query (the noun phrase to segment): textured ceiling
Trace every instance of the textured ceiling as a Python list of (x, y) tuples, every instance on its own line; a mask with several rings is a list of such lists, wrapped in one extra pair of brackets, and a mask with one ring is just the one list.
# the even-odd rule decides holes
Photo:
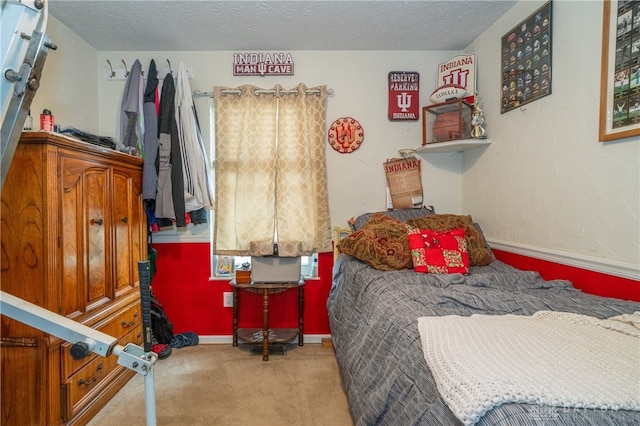
[(461, 50), (480, 34), (517, 2), (504, 0), (492, 1), (446, 1), (424, 0), (402, 1), (337, 1), (207, 1), (185, 0), (118, 0), (104, 1), (82, 0), (49, 0), (49, 12), (99, 51), (224, 51), (353, 50)]

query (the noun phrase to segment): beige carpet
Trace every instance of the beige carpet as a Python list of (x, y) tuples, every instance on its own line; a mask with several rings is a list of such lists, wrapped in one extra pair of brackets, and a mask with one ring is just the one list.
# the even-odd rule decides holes
[[(285, 355), (273, 353), (267, 362), (263, 362), (261, 354), (252, 355), (248, 349), (219, 344), (215, 345), (203, 345), (174, 349), (171, 356), (156, 363), (154, 367), (157, 424), (161, 426), (168, 425), (243, 425), (349, 426), (354, 425), (348, 410), (348, 404), (340, 383), (339, 371), (333, 350), (324, 348), (320, 344), (289, 345)], [(144, 378), (137, 374), (90, 422), (89, 426), (103, 426), (146, 425), (145, 411)]]

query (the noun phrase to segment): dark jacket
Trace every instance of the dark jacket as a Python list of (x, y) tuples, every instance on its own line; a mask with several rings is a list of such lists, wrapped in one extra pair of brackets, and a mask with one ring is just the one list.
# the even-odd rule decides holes
[[(186, 227), (184, 192), (183, 168), (175, 117), (175, 86), (172, 75), (169, 72), (164, 78), (160, 102), (159, 123), (160, 148), (159, 157), (158, 182), (158, 197), (171, 197), (173, 205), (174, 216), (177, 227)], [(163, 161), (167, 161), (163, 156), (163, 145), (170, 144), (170, 148), (165, 154), (169, 155), (168, 162), (171, 167), (163, 167)], [(159, 219), (165, 217), (163, 212), (158, 207), (158, 201), (156, 204), (156, 215)], [(170, 176), (170, 179), (166, 176), (167, 172)], [(166, 198), (163, 202), (170, 202)], [(164, 180), (162, 174), (165, 174)]]

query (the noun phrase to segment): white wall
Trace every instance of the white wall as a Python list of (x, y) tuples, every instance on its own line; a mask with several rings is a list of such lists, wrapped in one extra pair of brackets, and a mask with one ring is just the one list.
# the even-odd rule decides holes
[[(358, 150), (349, 154), (339, 154), (327, 144), (329, 195), (332, 223), (344, 227), (348, 218), (365, 212), (385, 209), (385, 179), (382, 164), (387, 158), (397, 157), (399, 148), (417, 147), (422, 143), (421, 122), (390, 122), (387, 118), (388, 93), (387, 78), (389, 71), (416, 71), (420, 73), (422, 103), (426, 102), (435, 85), (436, 64), (450, 58), (454, 52), (291, 51), (295, 64), (295, 76), (235, 77), (232, 72), (233, 51), (200, 52), (102, 52), (98, 52), (100, 115), (100, 131), (104, 134), (114, 134), (116, 126), (115, 115), (125, 81), (108, 81), (107, 59), (122, 66), (123, 59), (129, 66), (138, 58), (146, 71), (151, 59), (155, 59), (158, 69), (167, 67), (167, 58), (175, 72), (180, 61), (193, 70), (192, 89), (210, 93), (214, 85), (232, 87), (249, 84), (269, 89), (278, 83), (288, 88), (303, 82), (308, 86), (325, 85), (334, 91), (327, 104), (327, 127), (334, 120), (343, 116), (355, 117), (363, 126), (365, 135), (364, 142)], [(425, 164), (423, 175), (426, 203), (436, 205), (439, 211), (456, 212), (460, 210), (460, 157), (443, 156), (434, 164)], [(208, 121), (208, 99), (200, 99), (196, 103), (201, 122)], [(203, 124), (203, 134), (208, 134), (208, 123)]]
[(470, 52), (479, 52), (479, 92), (484, 101), (486, 129), (493, 142), (484, 152), (470, 151), (464, 155), (462, 185), (462, 209), (481, 223), (485, 234), (493, 240), (524, 245), (534, 249), (553, 250), (585, 258), (592, 258), (607, 262), (627, 264), (638, 273), (640, 261), (640, 143), (637, 138), (607, 143), (598, 142), (601, 40), (602, 28), (602, 2), (584, 1), (553, 1), (552, 94), (504, 114), (500, 114), (500, 40), (503, 35), (541, 6), (544, 2), (523, 1), (517, 4), (466, 49)]
[[(116, 136), (118, 110), (125, 81), (109, 79), (109, 59), (114, 70), (120, 74), (124, 71), (123, 59), (129, 69), (137, 58), (141, 61), (143, 71), (147, 71), (150, 60), (154, 59), (159, 70), (167, 69), (167, 58), (176, 71), (180, 61), (193, 70), (192, 90), (211, 91), (214, 85), (234, 87), (245, 84), (268, 88), (278, 84), (290, 88), (303, 81), (307, 86), (325, 85), (334, 91), (327, 104), (327, 125), (339, 117), (348, 116), (356, 118), (364, 126), (365, 138), (360, 148), (352, 154), (339, 154), (327, 144), (329, 195), (332, 223), (343, 227), (351, 216), (371, 211), (384, 210), (386, 206), (385, 178), (382, 164), (387, 158), (398, 157), (398, 149), (419, 147), (422, 140), (421, 121), (392, 122), (387, 119), (388, 92), (387, 79), (389, 71), (415, 71), (420, 73), (421, 105), (429, 103), (428, 96), (435, 87), (436, 65), (459, 52), (319, 51), (294, 51), (295, 76), (239, 77), (232, 75), (233, 52), (97, 52), (53, 17), (46, 31), (58, 45), (60, 50), (49, 55), (44, 71), (43, 83), (33, 102), (33, 112), (39, 114), (43, 108), (51, 109), (61, 127), (72, 126), (106, 136)], [(461, 159), (459, 155), (439, 154), (423, 160), (423, 184), (426, 204), (432, 204), (441, 212), (459, 213), (461, 209)], [(208, 99), (202, 98), (195, 102), (203, 127), (203, 134), (208, 135)], [(206, 233), (199, 233), (200, 237), (206, 239)]]
[(49, 50), (42, 73), (41, 84), (32, 102), (31, 111), (34, 122), (34, 129), (39, 129), (39, 116), (44, 108), (49, 109), (54, 114), (55, 122), (63, 127), (72, 126), (94, 133), (98, 133), (99, 125), (99, 103), (97, 87), (97, 79), (96, 50), (50, 14), (46, 31), (58, 50)]

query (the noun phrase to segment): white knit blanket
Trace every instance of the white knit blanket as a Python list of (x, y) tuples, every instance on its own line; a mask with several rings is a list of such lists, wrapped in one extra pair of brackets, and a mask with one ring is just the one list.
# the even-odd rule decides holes
[(466, 425), (473, 425), (492, 408), (508, 402), (594, 410), (640, 410), (640, 312), (602, 320), (582, 315), (561, 312), (541, 311), (530, 317), (512, 315), (496, 316), (474, 315), (470, 317), (450, 316), (417, 318), (424, 355), (442, 397), (456, 416)]

